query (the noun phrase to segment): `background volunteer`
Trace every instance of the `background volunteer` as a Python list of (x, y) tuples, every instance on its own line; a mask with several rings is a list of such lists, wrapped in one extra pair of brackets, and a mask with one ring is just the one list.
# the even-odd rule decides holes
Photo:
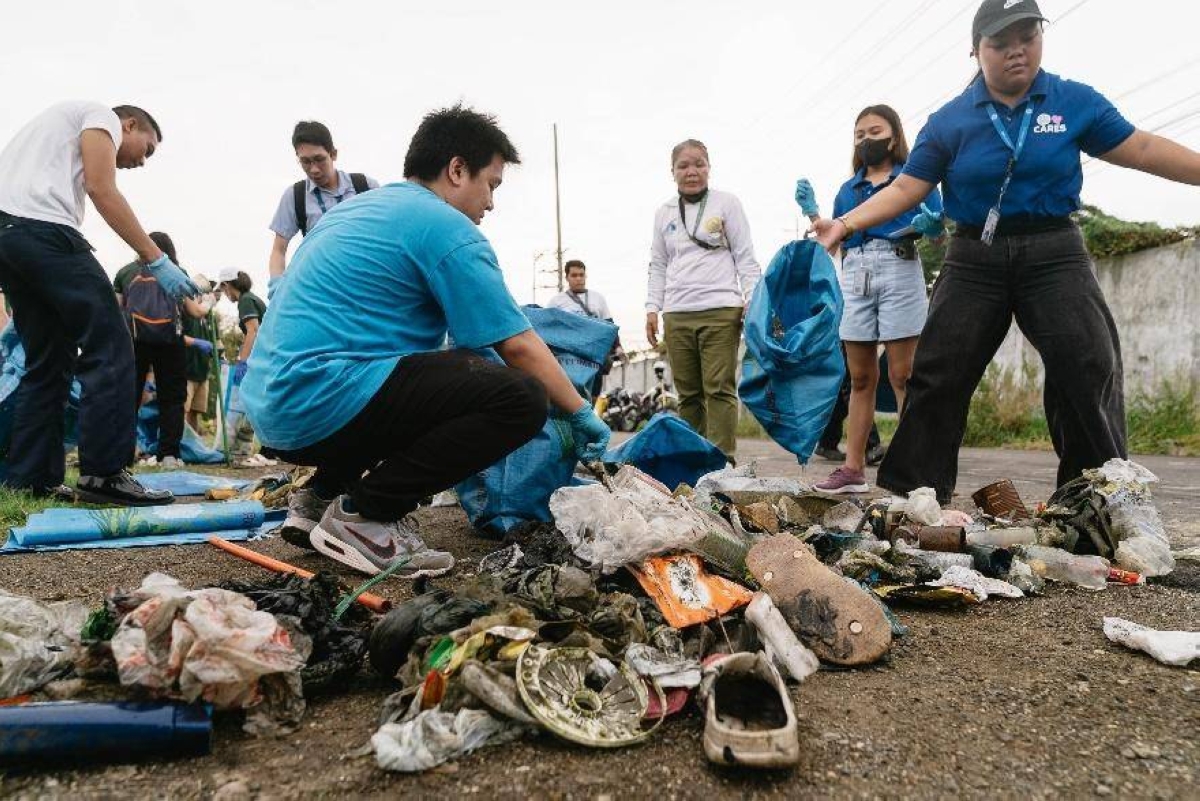
[[(229, 380), (232, 388), (240, 392), (240, 387), (247, 372), (248, 360), (253, 351), (267, 306), (265, 302), (251, 291), (253, 281), (246, 273), (235, 268), (225, 268), (218, 276), (219, 286), (229, 301), (236, 305), (238, 324), (243, 336), (236, 359), (230, 371)], [(231, 455), (248, 456), (253, 449), (254, 430), (245, 415), (230, 413), (228, 431)]]
[(738, 409), (736, 370), (742, 320), (747, 302), (762, 273), (755, 256), (748, 222), (739, 200), (731, 193), (709, 189), (710, 162), (706, 145), (691, 138), (675, 146), (670, 157), (678, 195), (662, 205), (655, 215), (648, 283), (646, 335), (652, 347), (658, 346), (659, 312), (664, 313), (664, 340), (679, 399), (679, 415), (694, 428), (720, 448), (731, 462), (735, 458)]
[(901, 176), (860, 207), (819, 227), (821, 242), (831, 249), (847, 236), (911, 208), (941, 182), (947, 216), (958, 222), (933, 293), (929, 317), (917, 352), (903, 416), (877, 477), (879, 486), (898, 493), (931, 485), (942, 503), (948, 503), (956, 482), (958, 456), (972, 393), (1014, 318), (1040, 354), (1045, 368), (1044, 408), (1059, 460), (1059, 484), (1114, 457), (1127, 456), (1121, 357), (1116, 328), (1098, 285), (1080, 231), (1068, 215), (1080, 208), (1081, 153), (1181, 182), (1200, 185), (1200, 154), (1166, 139), (1134, 128), (1096, 89), (1041, 71), (1044, 18), (1034, 0), (986, 0), (975, 13), (971, 43), (981, 71), (964, 93), (934, 113), (918, 137)]
[[(577, 259), (566, 261), (563, 268), (568, 284), (568, 289), (555, 295), (548, 303), (548, 307), (605, 321), (616, 324), (606, 300), (602, 294), (587, 287), (587, 269), (584, 262)], [(604, 378), (610, 371), (614, 361), (624, 358), (624, 352), (618, 336), (614, 343), (612, 351), (598, 372), (590, 389), (591, 398), (593, 402), (599, 395), (603, 385)]]

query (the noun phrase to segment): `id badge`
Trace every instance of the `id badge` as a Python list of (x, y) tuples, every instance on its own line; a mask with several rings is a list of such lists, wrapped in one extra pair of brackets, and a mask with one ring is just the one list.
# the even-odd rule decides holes
[(985, 244), (990, 246), (993, 242), (994, 237), (1000, 220), (1000, 212), (997, 207), (993, 207), (989, 210), (981, 235), (981, 241)]
[(852, 294), (864, 297), (869, 295), (871, 282), (871, 273), (863, 269), (856, 271), (852, 283)]

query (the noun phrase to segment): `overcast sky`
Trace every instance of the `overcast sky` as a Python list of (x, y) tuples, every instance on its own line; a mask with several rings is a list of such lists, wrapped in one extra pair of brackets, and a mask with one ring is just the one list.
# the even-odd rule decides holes
[[(974, 74), (969, 52), (973, 0), (722, 2), (479, 2), (211, 0), (201, 1), (8, 3), (0, 68), (5, 77), (0, 139), (6, 142), (33, 114), (61, 99), (144, 105), (163, 125), (165, 141), (145, 169), (120, 172), (118, 181), (147, 229), (165, 230), (175, 238), (183, 266), (212, 275), (226, 265), (244, 269), (265, 290), (272, 215), (283, 191), (302, 176), (290, 146), (291, 127), (300, 119), (320, 119), (332, 128), (342, 170), (365, 172), (383, 182), (399, 180), (407, 142), (424, 112), (461, 100), (495, 114), (523, 155), (523, 165), (510, 169), (482, 228), (494, 245), (512, 291), (519, 302), (535, 301), (534, 284), (553, 285), (555, 234), (551, 125), (559, 123), (564, 258), (582, 258), (589, 266), (589, 285), (607, 295), (627, 345), (644, 344), (645, 275), (654, 210), (673, 195), (668, 152), (682, 138), (705, 140), (713, 160), (712, 185), (739, 195), (747, 211), (763, 266), (795, 233), (794, 179), (809, 176), (825, 213), (849, 171), (853, 118), (866, 104), (891, 103), (905, 119), (910, 143), (928, 114), (959, 91)], [(1042, 0), (1041, 9), (1052, 20), (1045, 37), (1044, 68), (1099, 88), (1140, 128), (1170, 124), (1160, 132), (1200, 148), (1200, 56), (1194, 47), (1200, 7), (1182, 0)], [(1173, 224), (1200, 224), (1200, 191), (1099, 163), (1087, 167), (1083, 200), (1125, 218)], [(90, 208), (84, 230), (110, 274), (133, 256)], [(535, 300), (545, 302), (554, 290), (538, 288)]]

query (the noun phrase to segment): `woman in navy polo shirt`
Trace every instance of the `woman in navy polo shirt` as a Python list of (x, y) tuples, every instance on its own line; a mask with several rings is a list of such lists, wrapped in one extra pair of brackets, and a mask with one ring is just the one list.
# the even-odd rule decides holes
[(957, 459), (972, 393), (1014, 319), (1043, 358), (1045, 370), (1044, 407), (1059, 463), (1059, 484), (1111, 458), (1127, 456), (1120, 348), (1116, 329), (1095, 277), (1080, 231), (1068, 216), (1080, 207), (1081, 153), (1184, 183), (1200, 184), (1200, 154), (1149, 132), (1137, 130), (1094, 88), (1041, 71), (1043, 16), (1034, 0), (984, 0), (973, 22), (973, 52), (981, 71), (966, 91), (933, 114), (919, 135), (901, 175), (890, 186), (839, 219), (816, 224), (821, 243), (832, 250), (845, 238), (913, 207), (941, 182), (947, 216), (957, 223), (917, 352), (903, 415), (876, 483), (896, 493), (931, 485), (942, 503), (948, 502), (956, 484)]
[[(861, 493), (870, 490), (865, 475), (867, 439), (873, 423), (879, 371), (878, 342), (884, 342), (888, 358), (888, 378), (901, 406), (918, 338), (925, 322), (928, 305), (922, 266), (914, 245), (922, 234), (940, 235), (942, 229), (940, 196), (935, 188), (920, 209), (909, 208), (893, 218), (854, 233), (840, 243), (843, 253), (840, 283), (845, 303), (839, 333), (844, 345), (851, 385), (845, 462), (815, 488), (829, 493)], [(852, 165), (854, 175), (841, 186), (834, 203), (835, 218), (849, 212), (892, 183), (908, 158), (909, 148), (898, 113), (885, 104), (866, 107), (855, 120)], [(814, 211), (809, 184), (803, 178), (797, 185), (796, 199), (803, 212)]]

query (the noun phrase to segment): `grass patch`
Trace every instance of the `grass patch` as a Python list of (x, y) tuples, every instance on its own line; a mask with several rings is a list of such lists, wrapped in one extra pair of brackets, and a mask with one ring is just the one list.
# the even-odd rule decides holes
[(1035, 368), (1026, 363), (1020, 371), (990, 365), (972, 398), (963, 444), (972, 447), (1010, 447), (1030, 449), (1044, 449), (1052, 447), (1042, 405), (1042, 389)]
[(1136, 453), (1148, 453), (1184, 456), (1200, 456), (1200, 383), (1182, 377), (1162, 381), (1154, 394), (1139, 393), (1127, 401), (1126, 413), (1129, 451)]

